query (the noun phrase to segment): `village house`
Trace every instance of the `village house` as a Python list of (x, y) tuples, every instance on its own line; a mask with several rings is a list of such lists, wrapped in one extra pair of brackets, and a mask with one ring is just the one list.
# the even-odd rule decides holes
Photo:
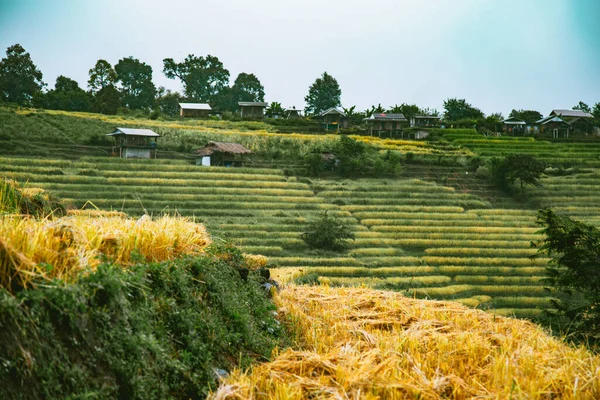
[(196, 165), (211, 166), (242, 167), (244, 163), (244, 155), (253, 154), (253, 152), (239, 143), (218, 142), (210, 141), (205, 147), (194, 152), (194, 156), (196, 160)]
[(324, 130), (327, 132), (331, 130), (337, 130), (338, 132), (342, 128), (347, 128), (347, 119), (346, 114), (336, 107), (332, 107), (324, 111), (318, 115), (316, 119), (320, 121)]
[(195, 118), (204, 118), (208, 117), (212, 110), (211, 106), (206, 103), (179, 103), (180, 111), (180, 117), (184, 118), (188, 117)]
[(160, 135), (149, 129), (118, 128), (113, 132), (106, 135), (107, 136), (111, 136), (116, 140), (112, 148), (112, 155), (122, 158), (140, 158), (145, 159), (156, 158), (157, 154), (157, 140)]
[(303, 111), (305, 111), (301, 109), (297, 109), (294, 107), (290, 108), (288, 108), (284, 110), (286, 120), (287, 119), (299, 119), (303, 117)]
[(373, 136), (374, 131), (380, 138), (382, 133), (390, 137), (403, 134), (403, 128), (409, 123), (402, 113), (380, 113), (378, 114), (373, 114), (368, 118), (364, 119), (368, 127), (369, 134)]
[(269, 104), (265, 102), (238, 102), (238, 109), (239, 114), (242, 119), (260, 119), (264, 118), (264, 113), (265, 109)]
[(502, 131), (508, 135), (519, 136), (525, 135), (528, 132), (527, 127), (527, 122), (523, 121), (516, 118), (509, 118), (502, 121)]
[(415, 115), (410, 118), (410, 127), (436, 127), (440, 126), (440, 117), (436, 116), (424, 115)]
[(547, 117), (543, 118), (536, 122), (540, 132), (547, 134), (552, 134), (552, 138), (569, 137), (569, 135), (578, 134), (588, 135), (591, 134), (597, 134), (598, 129), (594, 124), (594, 118), (592, 114), (579, 110), (570, 110), (554, 109)]

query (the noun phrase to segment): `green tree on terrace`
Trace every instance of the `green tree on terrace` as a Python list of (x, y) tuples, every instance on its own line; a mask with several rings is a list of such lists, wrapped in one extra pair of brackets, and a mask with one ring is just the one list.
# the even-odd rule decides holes
[(587, 113), (591, 113), (592, 111), (592, 109), (585, 103), (581, 101), (577, 104), (577, 105), (573, 107), (573, 110), (579, 110)]
[(484, 118), (484, 115), (482, 111), (474, 107), (463, 99), (450, 98), (445, 100), (443, 105), (444, 107), (444, 118), (449, 122), (462, 120), (471, 119), (475, 120)]
[(348, 225), (338, 218), (325, 212), (320, 215), (318, 219), (309, 223), (301, 237), (310, 248), (339, 251), (343, 250), (347, 248), (349, 239), (354, 240), (355, 236)]
[(159, 109), (163, 114), (170, 116), (177, 116), (179, 113), (179, 103), (183, 101), (183, 97), (180, 93), (167, 90), (163, 87), (160, 87), (157, 92), (157, 97), (156, 102)]
[(597, 228), (569, 218), (555, 214), (551, 209), (539, 210), (537, 222), (542, 228), (541, 232), (545, 237), (541, 241), (531, 244), (538, 249), (538, 254), (550, 259), (546, 272), (545, 282), (560, 292), (558, 299), (552, 301), (554, 309), (551, 315), (559, 317), (558, 322), (566, 322), (561, 333), (569, 333), (581, 338), (598, 342), (600, 338), (600, 275), (598, 271), (600, 267), (600, 232)]
[(188, 100), (206, 102), (214, 104), (219, 93), (228, 87), (229, 79), (230, 75), (228, 70), (224, 68), (223, 63), (216, 57), (209, 55), (205, 57), (197, 57), (191, 54), (182, 62), (177, 63), (171, 58), (167, 58), (163, 60), (163, 72), (167, 78), (172, 79), (178, 78), (182, 82), (184, 89), (184, 93)]
[(263, 102), (265, 94), (264, 92), (264, 88), (260, 81), (254, 74), (240, 73), (234, 82), (232, 88), (236, 95), (239, 101), (248, 102)]
[(91, 111), (91, 100), (90, 95), (80, 88), (77, 82), (67, 77), (61, 75), (56, 79), (55, 88), (49, 91), (45, 96), (45, 108), (72, 111)]
[(0, 101), (22, 105), (30, 105), (33, 97), (41, 93), (41, 90), (45, 85), (42, 80), (42, 73), (33, 62), (30, 56), (20, 44), (16, 44), (7, 48), (6, 53), (6, 57), (0, 60)]
[(517, 180), (519, 182), (522, 195), (526, 184), (527, 185), (540, 186), (539, 180), (545, 169), (545, 164), (529, 154), (510, 154), (502, 160), (497, 158), (491, 159), (491, 172), (495, 182), (501, 189), (510, 190), (510, 185), (514, 185)]
[(110, 84), (100, 89), (95, 95), (93, 100), (92, 111), (108, 115), (115, 115), (118, 111), (121, 106), (121, 94), (114, 85)]
[(132, 57), (128, 57), (120, 60), (115, 66), (115, 70), (117, 74), (117, 78), (122, 87), (122, 101), (125, 106), (132, 110), (142, 109), (145, 110), (151, 109), (154, 103), (156, 89), (152, 79), (152, 67)]
[(529, 124), (535, 123), (537, 121), (543, 118), (543, 116), (540, 112), (533, 110), (521, 110), (523, 109), (517, 110), (513, 109), (509, 114), (509, 118), (514, 118), (525, 122)]
[(599, 102), (595, 104), (593, 108), (592, 113), (597, 124), (600, 125), (600, 102)]
[(283, 116), (284, 114), (284, 110), (280, 102), (271, 102), (265, 111), (265, 116), (269, 118), (274, 118), (277, 116)]
[(417, 115), (423, 114), (422, 110), (416, 105), (414, 104), (410, 105), (405, 103), (400, 104), (402, 105), (396, 105), (392, 107), (387, 111), (390, 113), (399, 113), (403, 114), (405, 118), (409, 119)]
[(113, 67), (105, 60), (100, 59), (96, 63), (94, 67), (89, 70), (89, 74), (88, 87), (91, 93), (95, 95), (101, 90), (106, 87), (111, 85), (115, 85), (117, 81), (117, 74)]
[(310, 86), (308, 95), (304, 98), (307, 104), (306, 111), (307, 113), (318, 114), (330, 108), (341, 106), (341, 90), (336, 79), (334, 78), (325, 71), (320, 78), (317, 78), (315, 82)]

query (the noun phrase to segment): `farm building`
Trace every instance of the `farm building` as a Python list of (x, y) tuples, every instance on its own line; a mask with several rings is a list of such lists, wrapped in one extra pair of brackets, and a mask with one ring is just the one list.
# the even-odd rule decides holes
[(595, 126), (594, 122), (594, 118), (592, 114), (579, 110), (569, 110), (555, 109), (546, 117), (536, 122), (536, 124), (542, 133), (551, 134), (554, 138), (563, 137), (567, 137), (573, 134), (581, 134), (585, 135), (598, 133), (598, 127)]
[(322, 124), (323, 128), (326, 132), (331, 130), (335, 130), (339, 131), (341, 127), (342, 128), (347, 128), (347, 119), (346, 114), (336, 107), (332, 107), (324, 111), (317, 116), (317, 118)]
[(303, 111), (305, 111), (301, 109), (297, 109), (294, 107), (290, 108), (284, 110), (286, 119), (299, 119), (303, 117)]
[(571, 125), (559, 116), (550, 116), (537, 121), (536, 123), (539, 127), (539, 131), (544, 134), (552, 134), (552, 138), (568, 137), (571, 129)]
[(179, 103), (180, 111), (180, 117), (184, 118), (186, 117), (199, 118), (203, 118), (207, 117), (213, 111), (210, 105), (206, 103)]
[(156, 158), (157, 144), (157, 138), (161, 136), (149, 129), (117, 128), (115, 131), (106, 135), (114, 137), (115, 141), (112, 150), (112, 154), (121, 158), (141, 158), (145, 159)]
[(527, 122), (523, 121), (516, 118), (508, 118), (502, 122), (502, 131), (510, 135), (517, 136), (523, 135), (527, 133)]
[(440, 125), (440, 117), (435, 116), (423, 115), (415, 115), (410, 118), (410, 127), (436, 127)]
[(391, 137), (403, 133), (403, 127), (409, 123), (402, 113), (382, 113), (378, 114), (373, 114), (368, 118), (363, 119), (367, 124), (370, 135), (373, 136), (374, 131), (380, 138), (382, 133)]
[(260, 119), (264, 118), (264, 110), (269, 104), (265, 102), (238, 102), (238, 106), (240, 117), (243, 119)]
[(219, 142), (210, 141), (205, 147), (194, 152), (194, 156), (196, 159), (196, 165), (209, 166), (235, 166), (233, 167), (243, 166), (244, 160), (244, 155), (253, 153), (252, 151), (242, 145), (237, 143)]

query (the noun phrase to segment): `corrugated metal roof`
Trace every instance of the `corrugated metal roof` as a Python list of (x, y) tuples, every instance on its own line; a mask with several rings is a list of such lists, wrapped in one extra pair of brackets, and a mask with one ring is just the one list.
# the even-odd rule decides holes
[(211, 111), (212, 109), (210, 105), (206, 103), (179, 103), (179, 105), (182, 109), (197, 110), (204, 110)]
[(515, 118), (509, 118), (503, 121), (502, 122), (507, 125), (526, 125), (526, 122)]
[(346, 116), (345, 113), (336, 107), (332, 107), (322, 112), (319, 116), (323, 116), (331, 114), (338, 114), (345, 117)]
[(371, 120), (375, 120), (396, 121), (408, 121), (402, 113), (383, 113), (379, 114), (374, 114), (368, 119)]
[(119, 127), (112, 133), (107, 134), (107, 136), (123, 135), (134, 136), (158, 137), (160, 137), (160, 135), (149, 129), (124, 128)]
[(439, 119), (441, 118), (437, 116), (423, 115), (415, 115), (414, 118), (431, 119)]
[(243, 107), (267, 107), (269, 103), (265, 102), (238, 102), (238, 106)]
[(570, 124), (557, 116), (550, 116), (542, 120), (541, 120), (537, 122), (543, 125), (551, 122), (563, 123), (568, 125)]
[(242, 145), (237, 143), (219, 142), (210, 141), (204, 148), (195, 151), (194, 154), (197, 156), (207, 156), (217, 152), (229, 153), (234, 154), (252, 154), (253, 152), (247, 148)]
[(593, 115), (589, 113), (579, 110), (564, 110), (556, 109), (558, 110), (554, 110), (549, 114), (551, 115), (555, 115), (567, 117), (578, 117), (589, 118), (593, 118)]

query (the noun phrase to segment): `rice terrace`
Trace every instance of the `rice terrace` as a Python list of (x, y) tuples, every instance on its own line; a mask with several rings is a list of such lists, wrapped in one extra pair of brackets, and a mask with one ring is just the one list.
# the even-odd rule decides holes
[[(313, 75), (303, 104), (293, 79), (283, 80), (253, 57), (261, 77), (237, 69), (254, 68), (250, 62), (224, 58), (238, 74), (235, 80), (218, 57), (183, 53), (178, 44), (164, 45), (153, 35), (162, 58), (158, 66), (155, 54), (139, 52), (155, 64), (117, 54), (97, 61), (82, 72), (88, 86), (58, 73), (51, 89), (26, 48), (13, 42), (0, 62), (0, 399), (108, 398), (131, 399), (600, 399), (600, 98), (591, 98), (588, 89), (600, 94), (600, 82), (589, 77), (587, 83), (530, 97), (507, 94), (488, 82), (490, 92), (464, 91), (491, 111), (516, 106), (505, 116), (498, 111), (487, 114), (464, 99), (449, 97), (417, 70), (407, 67), (431, 93), (404, 78), (406, 92), (398, 91), (396, 76), (379, 82), (379, 69), (353, 73), (306, 50), (310, 63), (337, 73)], [(433, 21), (447, 14), (449, 26), (462, 18), (441, 1), (431, 8)], [(296, 56), (280, 47), (268, 47), (284, 57), (276, 62), (286, 64)], [(290, 33), (296, 21), (318, 21), (289, 11)], [(369, 40), (383, 39), (348, 16)], [(224, 54), (240, 45), (214, 39)], [(406, 0), (403, 4), (420, 16), (425, 7)], [(10, 11), (18, 22), (17, 6), (0, 5), (0, 12)], [(371, 81), (373, 93), (366, 93), (357, 80)], [(460, 75), (447, 54), (448, 74)], [(560, 6), (572, 12), (586, 2)], [(372, 11), (382, 22), (390, 17), (379, 11)], [(293, 70), (303, 83), (306, 70)], [(337, 20), (331, 23), (343, 31), (347, 25)], [(418, 51), (414, 57), (439, 57)], [(66, 70), (66, 60), (53, 63)]]

